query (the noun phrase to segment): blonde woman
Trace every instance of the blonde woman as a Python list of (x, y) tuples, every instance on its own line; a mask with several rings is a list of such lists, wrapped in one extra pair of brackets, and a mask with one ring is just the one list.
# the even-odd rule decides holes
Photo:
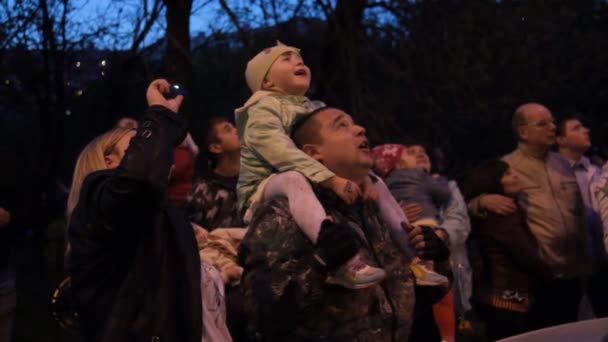
[(195, 236), (188, 220), (170, 204), (165, 195), (175, 146), (184, 140), (186, 131), (184, 118), (176, 114), (184, 97), (167, 99), (162, 95), (170, 90), (166, 80), (156, 80), (151, 83), (147, 91), (148, 108), (137, 130), (115, 129), (99, 137), (86, 146), (79, 157), (74, 174), (74, 181), (68, 203), (69, 230), (68, 237), (70, 248), (67, 265), (72, 281), (72, 289), (79, 314), (81, 333), (84, 341), (202, 341), (201, 267)]
[(77, 159), (67, 204), (67, 211), (66, 215), (69, 222), (73, 211), (77, 204), (84, 179), (91, 173), (97, 171), (116, 167), (117, 160), (121, 159), (128, 146), (131, 139), (135, 134), (135, 130), (133, 129), (119, 127), (111, 130), (97, 137), (86, 145)]

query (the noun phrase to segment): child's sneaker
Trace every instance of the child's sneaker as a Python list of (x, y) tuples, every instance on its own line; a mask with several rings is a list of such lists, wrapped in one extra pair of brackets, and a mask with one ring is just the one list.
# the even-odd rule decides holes
[(448, 286), (449, 282), (448, 278), (435, 272), (435, 271), (428, 268), (426, 266), (420, 259), (418, 262), (413, 262), (410, 264), (410, 268), (414, 274), (415, 278), (415, 283), (420, 286)]
[(328, 276), (327, 283), (339, 285), (351, 289), (363, 289), (377, 284), (385, 278), (386, 274), (383, 269), (368, 265), (368, 264), (363, 261), (359, 253), (358, 253), (342, 266), (332, 275)]

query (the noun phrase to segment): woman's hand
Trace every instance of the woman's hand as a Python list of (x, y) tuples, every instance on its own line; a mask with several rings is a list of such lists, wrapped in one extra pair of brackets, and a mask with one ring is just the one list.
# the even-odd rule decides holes
[(486, 210), (493, 212), (500, 215), (508, 215), (513, 213), (516, 209), (516, 205), (514, 199), (512, 198), (497, 194), (485, 194), (480, 196), (479, 202), (481, 207)]
[(146, 96), (147, 100), (149, 106), (160, 105), (165, 107), (173, 112), (178, 113), (180, 107), (184, 98), (182, 95), (179, 95), (174, 98), (170, 99), (165, 98), (164, 94), (169, 93), (170, 89), (170, 84), (167, 80), (163, 79), (158, 79), (151, 82), (147, 90)]

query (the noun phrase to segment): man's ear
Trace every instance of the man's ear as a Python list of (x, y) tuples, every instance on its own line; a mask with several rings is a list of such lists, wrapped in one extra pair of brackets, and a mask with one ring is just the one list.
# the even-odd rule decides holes
[(220, 154), (223, 152), (223, 148), (222, 148), (221, 144), (217, 143), (211, 143), (208, 148), (209, 152), (216, 154)]
[(527, 136), (527, 129), (524, 127), (519, 127), (518, 130), (519, 139), (522, 140), (526, 140)]
[(320, 150), (318, 145), (312, 144), (306, 144), (302, 146), (301, 150), (308, 155), (314, 159), (318, 161), (322, 161), (322, 154)]
[(564, 141), (565, 137), (560, 136), (556, 136), (556, 142), (558, 146), (562, 146), (564, 143)]

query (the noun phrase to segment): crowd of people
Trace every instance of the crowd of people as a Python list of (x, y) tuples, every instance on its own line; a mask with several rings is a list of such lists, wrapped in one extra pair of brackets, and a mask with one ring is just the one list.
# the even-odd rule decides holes
[[(550, 110), (540, 103), (524, 103), (515, 110), (511, 126), (519, 144), (511, 154), (479, 164), (463, 184), (436, 173), (423, 143), (416, 141), (370, 146), (365, 130), (346, 112), (306, 98), (312, 74), (296, 48), (279, 43), (260, 52), (246, 65), (245, 78), (252, 95), (235, 113), (235, 123), (220, 117), (210, 119), (200, 148), (211, 157), (207, 177), (194, 181), (194, 162), (199, 151), (178, 111), (184, 96), (168, 97), (170, 83), (161, 79), (151, 82), (145, 95), (149, 106), (139, 121), (122, 119), (116, 127), (91, 141), (78, 156), (67, 206), (68, 236), (66, 263), (82, 341), (454, 341), (458, 339), (495, 340), (546, 327), (577, 321), (583, 297), (590, 303), (593, 317), (608, 317), (608, 183), (608, 170), (592, 164), (585, 155), (591, 146), (589, 130), (573, 112), (556, 122)], [(11, 213), (0, 207), (0, 230), (10, 225)], [(10, 335), (10, 322), (2, 316), (0, 338)]]

